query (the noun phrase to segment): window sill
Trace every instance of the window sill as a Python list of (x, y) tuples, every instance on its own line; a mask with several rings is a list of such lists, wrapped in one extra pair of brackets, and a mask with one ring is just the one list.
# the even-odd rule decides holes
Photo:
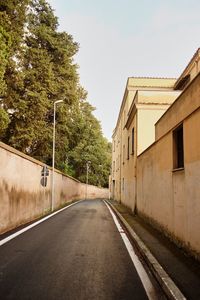
[(185, 170), (184, 167), (180, 167), (182, 168), (176, 168), (172, 170), (173, 173), (181, 171), (184, 171)]

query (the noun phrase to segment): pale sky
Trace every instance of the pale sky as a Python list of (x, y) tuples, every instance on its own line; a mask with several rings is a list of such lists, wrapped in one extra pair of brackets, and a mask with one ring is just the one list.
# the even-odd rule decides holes
[(67, 32), (73, 36), (75, 41), (81, 45), (78, 53), (75, 58), (75, 62), (79, 65), (79, 72), (81, 85), (88, 91), (88, 100), (96, 109), (95, 114), (97, 118), (101, 123), (104, 135), (110, 140), (115, 127), (126, 83), (128, 77), (135, 76), (178, 77), (181, 73), (197, 49), (200, 45), (200, 0), (97, 0), (50, 0), (48, 1), (55, 10), (55, 14), (59, 19), (60, 26), (59, 29)]

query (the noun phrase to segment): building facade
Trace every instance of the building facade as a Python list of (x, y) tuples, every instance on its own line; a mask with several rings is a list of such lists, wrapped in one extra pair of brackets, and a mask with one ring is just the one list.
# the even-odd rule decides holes
[(195, 255), (200, 259), (200, 240), (199, 236), (200, 228), (200, 136), (200, 73), (188, 86), (156, 124), (156, 141), (148, 149), (138, 156), (137, 163), (137, 205), (138, 213), (154, 224), (179, 244)]
[(154, 125), (156, 122), (169, 107), (181, 92), (173, 89), (176, 79), (162, 78), (141, 78), (133, 77), (128, 79), (116, 127), (113, 134), (112, 165), (112, 197), (130, 207), (134, 211), (136, 208), (136, 190), (137, 156), (141, 153), (155, 141), (155, 134)]
[(118, 145), (113, 154), (113, 166), (117, 160), (117, 169), (112, 169), (112, 197), (129, 207), (159, 228), (191, 253), (200, 259), (200, 241), (199, 237), (200, 225), (200, 139), (199, 131), (200, 127), (200, 50), (199, 48), (181, 75), (177, 80), (149, 78), (132, 78), (128, 80), (116, 127), (113, 134), (113, 142)]

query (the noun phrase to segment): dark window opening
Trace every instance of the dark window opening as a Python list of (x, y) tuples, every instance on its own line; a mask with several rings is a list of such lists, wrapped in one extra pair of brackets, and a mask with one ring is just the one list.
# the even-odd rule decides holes
[(127, 148), (127, 158), (129, 161), (129, 154), (130, 152), (129, 149), (130, 151), (129, 147), (130, 141), (130, 137), (128, 137)]
[(134, 128), (132, 128), (132, 154), (134, 154)]
[(183, 168), (184, 168), (184, 151), (183, 134), (183, 124), (173, 131), (173, 133), (174, 153), (174, 166), (173, 164), (174, 169)]
[(187, 75), (180, 80), (175, 88), (175, 90), (183, 90), (190, 81), (190, 74)]

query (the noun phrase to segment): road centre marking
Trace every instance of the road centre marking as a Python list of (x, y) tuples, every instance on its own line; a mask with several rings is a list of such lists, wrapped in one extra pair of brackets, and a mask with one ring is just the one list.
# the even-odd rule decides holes
[(16, 232), (5, 238), (1, 240), (0, 241), (0, 246), (1, 246), (11, 240), (25, 232), (41, 223), (57, 214), (66, 209), (84, 200), (80, 200), (67, 206), (47, 216), (24, 228)]
[(150, 300), (157, 299), (156, 292), (156, 291), (150, 280), (148, 275), (139, 259), (134, 250), (126, 234), (120, 224), (116, 216), (113, 212), (109, 205), (104, 201), (105, 204), (109, 210), (111, 214), (115, 224), (118, 230), (125, 245), (133, 263), (140, 278), (147, 295)]

